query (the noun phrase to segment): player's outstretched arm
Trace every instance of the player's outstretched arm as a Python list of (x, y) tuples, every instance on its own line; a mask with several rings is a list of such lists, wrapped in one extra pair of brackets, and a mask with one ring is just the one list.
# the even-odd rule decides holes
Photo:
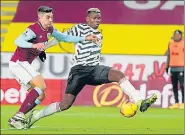
[(52, 34), (53, 37), (60, 41), (68, 42), (72, 42), (76, 43), (82, 41), (89, 40), (87, 41), (92, 41), (97, 39), (97, 37), (93, 35), (86, 36), (86, 37), (72, 36), (65, 33), (62, 33), (58, 31), (55, 29), (54, 30)]
[(54, 38), (55, 39), (51, 39), (53, 40), (47, 42), (45, 45), (45, 50), (49, 48), (58, 44), (60, 42), (58, 40)]
[[(70, 36), (75, 36), (80, 35), (79, 33), (81, 32), (78, 31), (78, 27), (77, 26), (79, 25), (76, 25), (72, 27), (71, 28), (64, 32), (63, 33), (63, 34), (72, 35)], [(45, 45), (45, 50), (53, 46), (58, 45), (60, 41), (59, 41), (55, 38), (53, 39), (52, 40), (47, 42)]]

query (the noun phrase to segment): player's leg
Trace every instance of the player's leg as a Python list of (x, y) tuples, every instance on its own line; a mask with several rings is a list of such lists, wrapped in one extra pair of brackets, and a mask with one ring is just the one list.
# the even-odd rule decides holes
[(42, 76), (40, 75), (36, 75), (38, 76), (33, 77), (29, 83), (32, 87), (32, 89), (28, 94), (26, 98), (22, 104), (20, 110), (19, 108), (19, 112), (23, 112), (21, 113), (25, 114), (31, 110), (38, 104), (40, 104), (41, 100), (40, 102), (39, 97), (42, 101), (43, 99), (44, 101), (45, 95), (44, 93), (46, 89), (46, 85), (44, 80)]
[(55, 102), (49, 105), (43, 109), (39, 110), (33, 110), (29, 116), (27, 122), (28, 120), (27, 128), (29, 128), (36, 122), (40, 119), (54, 114), (60, 112), (64, 111), (70, 108), (74, 102), (76, 98), (76, 96), (71, 94), (65, 94), (63, 98), (62, 102)]
[[(59, 112), (64, 111), (70, 108), (74, 102), (76, 98), (77, 95), (73, 93), (70, 93), (68, 92), (72, 90), (70, 89), (68, 89), (69, 84), (68, 84), (65, 95), (64, 96), (62, 101), (60, 102), (56, 102), (49, 105), (43, 109), (38, 111), (37, 110), (33, 110), (28, 118), (28, 123), (27, 128), (29, 128), (36, 122), (40, 119), (54, 114)], [(80, 89), (80, 87), (76, 87), (76, 92), (78, 88), (79, 93), (83, 87), (82, 85)], [(74, 88), (73, 90), (75, 90)]]
[(19, 120), (22, 121), (22, 129), (23, 127), (23, 121), (25, 118), (24, 114), (25, 114), (33, 108), (42, 101), (36, 98), (41, 97), (39, 98), (43, 100), (44, 96), (43, 97), (43, 92), (46, 88), (43, 79), (38, 72), (34, 70), (28, 62), (10, 62), (9, 65), (9, 67), (11, 71), (15, 77), (18, 82), (23, 86), (28, 89), (30, 89), (30, 91), (28, 95), (22, 104), (19, 110), (9, 121), (10, 126), (15, 126), (13, 127), (21, 129), (21, 126), (17, 127), (16, 124), (16, 123), (20, 123)]
[(120, 86), (124, 93), (128, 95), (131, 98), (139, 105), (140, 111), (144, 112), (145, 111), (146, 111), (148, 107), (149, 107), (155, 102), (157, 98), (156, 95), (154, 95), (151, 97), (147, 99), (143, 100), (139, 97), (137, 92), (133, 85), (127, 80), (122, 72), (113, 68), (112, 68), (105, 66), (99, 65), (101, 66), (96, 66), (95, 73), (94, 71), (93, 76), (90, 83), (88, 84), (97, 85), (98, 85), (106, 83), (114, 82), (118, 82)]
[(124, 73), (120, 71), (113, 68), (111, 68), (108, 73), (108, 80), (111, 82), (118, 82), (120, 86), (124, 93), (128, 95), (129, 97), (130, 98), (136, 103), (141, 100), (142, 100), (141, 97), (139, 97), (137, 92), (135, 88), (130, 82), (129, 80), (125, 78)]
[(184, 72), (179, 72), (178, 77), (179, 83), (180, 81), (180, 85), (182, 96), (182, 102), (179, 107), (180, 109), (184, 109)]
[(32, 111), (31, 115), (28, 118), (28, 126), (26, 127), (30, 128), (34, 123), (40, 119), (54, 114), (58, 112), (64, 111), (70, 108), (74, 102), (76, 98), (76, 97), (83, 88), (84, 87), (86, 83), (87, 77), (85, 77), (89, 74), (82, 72), (81, 73), (79, 69), (76, 73), (75, 71), (71, 70), (71, 71), (68, 78), (67, 83), (66, 91), (62, 101), (60, 102), (56, 102), (49, 105), (43, 109), (39, 111)]
[[(77, 85), (79, 86), (74, 86), (73, 84), (73, 86), (69, 84), (67, 84), (66, 92), (65, 93), (62, 101), (60, 102), (56, 102), (49, 105), (45, 108), (36, 113), (34, 117), (37, 119), (39, 119), (53, 114), (59, 112), (64, 111), (70, 108), (74, 102), (76, 98), (77, 94), (80, 92), (84, 85), (83, 86), (81, 85), (82, 86)], [(78, 89), (78, 93), (75, 92), (77, 92), (77, 91)], [(34, 111), (33, 113), (35, 113)]]
[(128, 79), (125, 78), (124, 73), (120, 71), (113, 68), (112, 67), (109, 71), (108, 76), (109, 81), (118, 82), (120, 86), (124, 93), (128, 95), (131, 99), (133, 99), (135, 103), (137, 103), (141, 112), (143, 112), (147, 110), (157, 99), (157, 95), (155, 94), (149, 98), (145, 99), (142, 99), (138, 94), (134, 86), (130, 83)]
[[(23, 113), (17, 112), (13, 117), (8, 120), (8, 125), (11, 127), (18, 129), (23, 129), (25, 126), (27, 122), (25, 118), (25, 115)], [(20, 87), (20, 91), (26, 91), (24, 92), (28, 91), (28, 92), (33, 89), (32, 88), (30, 85), (26, 85), (26, 86), (22, 84), (21, 89)], [(38, 96), (39, 102), (37, 100), (37, 98), (35, 102), (37, 106), (39, 103), (40, 105), (40, 101), (43, 101), (43, 96), (40, 96), (39, 98)], [(15, 77), (15, 78), (17, 81), (19, 80)]]
[(175, 101), (175, 102), (176, 103), (171, 106), (168, 107), (171, 109), (179, 108), (179, 104), (178, 93), (178, 72), (173, 72), (172, 70), (171, 75), (171, 80), (173, 88), (174, 97)]
[[(34, 108), (35, 106), (40, 104), (45, 98), (45, 93), (44, 93), (40, 95), (35, 101), (33, 105)], [(31, 86), (28, 84), (26, 85), (22, 84), (20, 91), (25, 90), (23, 91), (28, 91), (28, 93), (32, 91), (31, 90), (36, 86)], [(14, 78), (18, 81), (19, 81), (16, 77)], [(29, 110), (28, 109), (28, 111), (29, 111)]]
[(35, 70), (28, 62), (18, 62), (20, 61), (16, 62), (17, 65), (12, 68), (12, 72), (19, 80), (21, 84), (26, 85), (30, 85), (32, 88), (28, 94), (26, 98), (22, 104), (20, 110), (19, 108), (19, 112), (25, 114), (35, 107), (36, 105), (40, 103), (39, 99), (36, 99), (40, 96), (42, 96), (43, 99), (45, 97), (44, 92), (46, 89), (46, 85), (43, 78), (40, 74), (40, 73)]
[(101, 65), (100, 66), (96, 66), (95, 72), (94, 72), (92, 77), (89, 83), (89, 84), (94, 85), (98, 85), (108, 83), (114, 82), (118, 82), (120, 85), (120, 86), (124, 92), (126, 94), (130, 97), (136, 102), (142, 99), (141, 98), (137, 96), (137, 93), (135, 89), (131, 83), (127, 80), (122, 72), (110, 67)]

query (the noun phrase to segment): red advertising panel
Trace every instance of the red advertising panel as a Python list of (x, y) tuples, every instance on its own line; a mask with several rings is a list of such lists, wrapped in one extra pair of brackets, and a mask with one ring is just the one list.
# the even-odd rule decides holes
[[(166, 56), (137, 56), (137, 57), (129, 55), (128, 56), (118, 55), (103, 55), (102, 57), (101, 64), (113, 67), (123, 72), (124, 72), (125, 76), (129, 79), (136, 89), (139, 97), (146, 98), (155, 93), (158, 95), (158, 99), (153, 106), (156, 107), (167, 108), (170, 104), (174, 103), (174, 99), (172, 89), (172, 85), (170, 79), (170, 74), (165, 73), (166, 61)], [(34, 61), (32, 66), (37, 70), (39, 70), (45, 79), (47, 86), (47, 97), (43, 103), (44, 105), (61, 100), (62, 96), (65, 92), (66, 84), (69, 72), (71, 67), (70, 62), (72, 55), (56, 54), (47, 54), (47, 59), (44, 64), (37, 60)], [(128, 99), (121, 89), (117, 83), (112, 83), (104, 85), (96, 86), (85, 86), (78, 96), (74, 104), (74, 105), (97, 106), (99, 107), (104, 106), (120, 106), (121, 102)], [(26, 94), (24, 90), (21, 91), (18, 83), (14, 79), (8, 68), (8, 61), (12, 54), (10, 53), (2, 53), (1, 70), (2, 71), (1, 78), (1, 104), (18, 104), (22, 103), (25, 98)], [(182, 97), (181, 93), (179, 89), (179, 100), (181, 103)]]
[[(1, 79), (1, 104), (10, 104), (8, 105), (21, 104), (23, 102), (26, 97), (27, 93), (28, 92), (20, 88), (20, 86), (17, 82), (16, 80), (12, 79)], [(46, 98), (42, 103), (42, 105), (46, 105), (51, 103), (53, 102), (60, 101), (62, 96), (62, 81), (60, 80), (45, 80), (47, 85)]]

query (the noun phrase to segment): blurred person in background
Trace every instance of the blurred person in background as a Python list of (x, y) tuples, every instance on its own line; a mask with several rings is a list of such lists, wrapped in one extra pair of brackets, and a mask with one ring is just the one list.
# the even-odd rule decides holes
[[(175, 100), (175, 104), (174, 104), (171, 106), (168, 107), (171, 109), (175, 109), (177, 108), (184, 109), (184, 45), (183, 32), (179, 30), (175, 30), (172, 38), (170, 42), (169, 43), (167, 54), (167, 63), (166, 71), (167, 75), (170, 67), (171, 79), (171, 80), (173, 87), (173, 91)], [(180, 84), (180, 86), (182, 94), (182, 102), (183, 103), (179, 104), (178, 91), (178, 81)]]

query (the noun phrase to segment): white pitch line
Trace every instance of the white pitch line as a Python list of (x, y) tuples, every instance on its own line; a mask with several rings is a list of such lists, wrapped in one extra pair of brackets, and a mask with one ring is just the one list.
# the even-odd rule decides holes
[[(73, 113), (70, 112), (66, 113), (68, 112), (62, 113), (63, 112), (55, 114), (57, 116), (67, 116), (74, 117), (78, 116), (89, 117), (107, 117), (111, 118), (111, 117), (113, 118), (118, 117), (122, 117), (124, 116), (120, 116), (122, 115), (118, 113), (120, 112), (116, 113), (106, 113), (108, 114), (104, 113), (106, 114), (100, 113), (87, 112), (83, 113), (79, 112)], [(171, 114), (161, 114), (155, 115), (157, 114), (151, 113), (143, 114), (139, 112), (139, 113), (136, 114), (136, 117), (151, 118), (149, 117), (156, 118), (170, 118), (168, 117), (173, 118), (184, 118), (184, 116)], [(13, 113), (5, 113), (1, 112), (1, 114), (5, 115), (9, 115)]]
[[(109, 128), (110, 129), (105, 129), (101, 127), (98, 128), (98, 127), (93, 128), (89, 127), (57, 127), (43, 126), (34, 126), (30, 128), (33, 129), (39, 128), (54, 129), (60, 129), (62, 132), (62, 130), (71, 129), (86, 129), (88, 131), (94, 130), (92, 131), (97, 130), (95, 131), (102, 130), (100, 131), (104, 130), (106, 131), (113, 130)], [(164, 129), (162, 128), (157, 130), (151, 129), (149, 130), (158, 131), (177, 131), (175, 132), (179, 131), (179, 132), (184, 130), (174, 129), (176, 130), (172, 129)], [(21, 130), (21, 129), (18, 129), (11, 128), (7, 129), (1, 129), (1, 131), (5, 131), (16, 130)], [(125, 130), (123, 131), (127, 130), (130, 130), (130, 128), (113, 128), (114, 131), (115, 130)], [(30, 130), (28, 129), (22, 129), (22, 132), (24, 130)], [(133, 129), (136, 130), (140, 131), (140, 129)], [(148, 130), (147, 128), (146, 130)]]

